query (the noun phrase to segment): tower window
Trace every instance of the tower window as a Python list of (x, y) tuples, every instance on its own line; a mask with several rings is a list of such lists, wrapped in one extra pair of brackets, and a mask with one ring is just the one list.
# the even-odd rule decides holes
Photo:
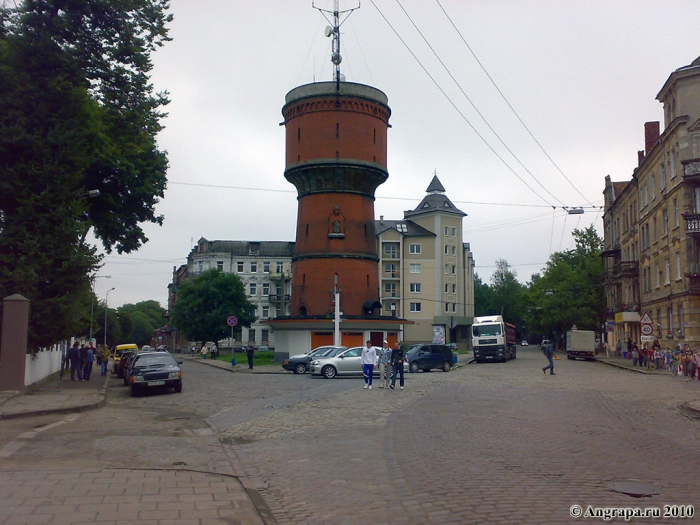
[(336, 139), (340, 138), (339, 137), (339, 123), (336, 123)]
[(305, 274), (303, 274), (302, 280), (302, 284), (305, 284)]
[(301, 136), (301, 130), (299, 126), (298, 131), (298, 142), (300, 142)]
[(366, 277), (367, 286), (371, 285), (370, 284), (369, 274), (367, 274)]
[(339, 157), (339, 151), (336, 151), (336, 159), (340, 158)]
[(309, 231), (309, 225), (308, 223), (306, 224), (305, 233), (305, 234), (308, 239)]
[(374, 128), (374, 136), (373, 141), (375, 145), (376, 143), (376, 128)]

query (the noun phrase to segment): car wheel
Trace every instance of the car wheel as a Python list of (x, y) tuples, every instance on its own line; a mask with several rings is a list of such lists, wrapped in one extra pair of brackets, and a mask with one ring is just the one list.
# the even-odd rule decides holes
[(180, 380), (175, 384), (174, 391), (176, 393), (181, 393), (182, 391), (182, 381)]
[(414, 361), (415, 362), (410, 363), (409, 367), (409, 371), (412, 373), (418, 373), (419, 369), (419, 367), (418, 363)]
[(130, 397), (137, 397), (137, 396), (139, 392), (138, 387), (135, 385), (131, 385), (130, 390)]
[(330, 365), (326, 365), (328, 366), (323, 367), (322, 372), (323, 377), (327, 379), (332, 379), (336, 376), (337, 372), (335, 368)]
[(451, 366), (449, 362), (447, 361), (446, 360), (443, 364), (442, 368), (443, 372), (449, 372), (451, 368)]
[(294, 372), (296, 374), (304, 374), (306, 371), (306, 365), (303, 363), (297, 363), (299, 364), (295, 365)]
[(517, 357), (517, 350), (514, 350), (512, 354), (512, 359), (516, 359)]

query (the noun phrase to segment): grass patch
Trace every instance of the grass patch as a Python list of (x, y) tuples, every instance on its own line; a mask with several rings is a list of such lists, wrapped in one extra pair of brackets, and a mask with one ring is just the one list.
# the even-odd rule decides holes
[[(281, 366), (280, 364), (274, 362), (274, 351), (255, 351), (254, 356), (254, 366), (278, 365)], [(247, 357), (246, 353), (235, 353), (234, 355), (239, 366), (247, 366)], [(222, 352), (220, 356), (215, 359), (229, 363), (231, 362), (231, 354), (229, 350), (228, 352)]]

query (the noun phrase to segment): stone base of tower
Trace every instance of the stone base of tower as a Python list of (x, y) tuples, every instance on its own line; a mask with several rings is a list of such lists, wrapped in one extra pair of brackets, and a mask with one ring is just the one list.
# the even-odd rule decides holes
[[(335, 329), (333, 319), (308, 317), (282, 317), (269, 320), (265, 323), (274, 331), (275, 339), (275, 361), (282, 361), (291, 356), (305, 353), (319, 346), (332, 345)], [(340, 322), (341, 344), (348, 347), (364, 345), (367, 340), (371, 341), (374, 346), (381, 347), (383, 340), (387, 340), (392, 347), (397, 340), (402, 342), (404, 325), (413, 324), (412, 321), (389, 317), (359, 317), (355, 318), (345, 318)]]

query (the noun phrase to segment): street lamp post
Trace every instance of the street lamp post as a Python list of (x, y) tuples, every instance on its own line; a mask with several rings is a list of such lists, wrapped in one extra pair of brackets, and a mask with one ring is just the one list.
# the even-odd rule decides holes
[(90, 325), (89, 334), (89, 342), (92, 343), (93, 327), (94, 306), (95, 288), (95, 280), (98, 278), (103, 278), (110, 279), (111, 277), (109, 274), (104, 276), (93, 276), (92, 281), (91, 309)]
[(105, 307), (104, 331), (104, 346), (107, 347), (107, 341), (106, 343), (107, 335), (107, 316), (108, 302), (108, 298), (109, 292), (113, 291), (115, 288), (113, 287), (106, 292)]

